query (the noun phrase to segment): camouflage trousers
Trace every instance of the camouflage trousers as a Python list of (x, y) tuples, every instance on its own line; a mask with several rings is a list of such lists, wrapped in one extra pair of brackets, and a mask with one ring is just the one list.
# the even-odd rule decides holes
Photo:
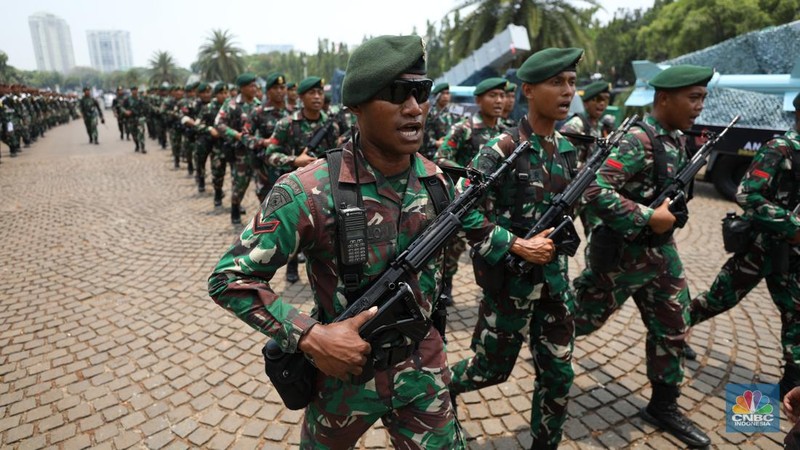
[(450, 380), (442, 337), (433, 327), (427, 336), (408, 359), (387, 370), (376, 371), (375, 378), (364, 384), (355, 384), (317, 373), (317, 394), (306, 409), (301, 434), (300, 449), (334, 449), (353, 448), (361, 436), (378, 420), (382, 421), (388, 432), (394, 448), (403, 449), (440, 449), (445, 450), (465, 448), (462, 432), (455, 417), (447, 386)]
[(129, 134), (131, 133), (126, 133), (127, 126), (126, 125), (125, 121), (119, 118), (117, 118), (118, 127), (120, 135), (120, 139), (123, 139), (125, 134)]
[(268, 165), (254, 154), (251, 156), (253, 164), (253, 181), (255, 185), (255, 191), (260, 203), (263, 203), (272, 187), (281, 174), (277, 169)]
[(182, 140), (183, 140), (183, 144), (181, 148), (181, 159), (187, 162), (188, 168), (191, 174), (194, 169), (194, 161), (196, 149), (197, 142), (194, 137), (190, 137), (186, 134), (184, 134)]
[(216, 192), (217, 191), (221, 191), (224, 184), (224, 178), (228, 162), (222, 147), (223, 144), (218, 140), (215, 140), (211, 152), (211, 166), (212, 184)]
[(179, 130), (173, 127), (169, 129), (170, 145), (174, 161), (174, 165), (176, 168), (179, 167), (180, 157), (181, 156), (182, 140), (183, 136)]
[(614, 312), (618, 310), (630, 296), (634, 298), (648, 332), (646, 339), (647, 376), (651, 382), (676, 386), (681, 384), (684, 374), (684, 352), (685, 340), (689, 325), (689, 293), (681, 260), (673, 240), (667, 244), (656, 248), (652, 248), (634, 243), (625, 243), (622, 253), (622, 259), (617, 269), (607, 273), (596, 273), (588, 266), (579, 277), (574, 280), (577, 304), (575, 322), (577, 336), (587, 335), (600, 328)]
[[(490, 293), (486, 288), (479, 309), (478, 322), (474, 330), (471, 345), (474, 355), (451, 366), (452, 380), (450, 388), (454, 395), (498, 384), (507, 380), (514, 367), (527, 331), (536, 375), (532, 402), (531, 426), (534, 448), (556, 448), (561, 439), (566, 418), (568, 394), (574, 378), (572, 359), (574, 339), (574, 300), (566, 274), (566, 258), (562, 257), (558, 263), (551, 263), (546, 266), (545, 283), (536, 283), (531, 278), (506, 275), (500, 291)], [(476, 273), (476, 280), (483, 275)]]
[(452, 281), (453, 278), (457, 272), (459, 259), (466, 249), (466, 239), (455, 236), (450, 240), (445, 253), (445, 262), (444, 279)]
[[(20, 146), (20, 138), (19, 134), (16, 129), (16, 124), (11, 123), (11, 130), (4, 133), (0, 133), (3, 137), (3, 142), (9, 146), (10, 152), (11, 154), (15, 154), (19, 152)], [(8, 127), (8, 124), (5, 125)]]
[(128, 129), (133, 138), (137, 148), (143, 150), (145, 149), (144, 122), (144, 118), (131, 118), (128, 122)]
[(84, 124), (91, 143), (97, 140), (98, 135), (98, 131), (97, 127), (98, 121), (96, 116), (92, 116), (86, 117), (84, 115)]
[(773, 272), (773, 262), (769, 250), (775, 245), (788, 245), (784, 242), (776, 241), (767, 235), (759, 233), (746, 252), (734, 255), (725, 263), (708, 291), (701, 294), (691, 302), (691, 325), (695, 325), (733, 308), (764, 278), (773, 301), (777, 307), (781, 317), (781, 342), (786, 365), (800, 368), (800, 256), (795, 255), (790, 258), (789, 272), (782, 274)]
[(252, 152), (242, 145), (237, 145), (233, 152), (234, 156), (234, 161), (231, 168), (232, 184), (231, 205), (240, 205), (250, 183), (252, 176), (251, 156)]
[(195, 160), (196, 180), (205, 179), (207, 161), (211, 155), (213, 146), (213, 140), (209, 137), (199, 137), (196, 141), (194, 156)]

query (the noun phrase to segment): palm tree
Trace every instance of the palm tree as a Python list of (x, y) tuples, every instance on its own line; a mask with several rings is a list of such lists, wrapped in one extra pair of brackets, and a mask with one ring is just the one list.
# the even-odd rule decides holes
[[(580, 0), (588, 5), (589, 9), (580, 9), (567, 0), (466, 0), (454, 9), (457, 22), (452, 29), (451, 36), (447, 36), (447, 41), (451, 43), (451, 49), (454, 60), (459, 60), (467, 56), (511, 24), (521, 25), (527, 29), (533, 52), (548, 47), (565, 47), (576, 46), (586, 48), (586, 59), (594, 60), (594, 43), (587, 31), (593, 14), (599, 6), (597, 0)], [(477, 6), (473, 11), (460, 20), (458, 15), (464, 8)]]
[(149, 61), (150, 67), (149, 71), (150, 73), (149, 83), (152, 85), (160, 85), (164, 83), (171, 84), (177, 82), (176, 66), (173, 57), (169, 52), (163, 51), (156, 51)]
[(207, 39), (206, 43), (201, 46), (199, 50), (197, 65), (201, 72), (203, 77), (208, 80), (220, 80), (228, 82), (233, 82), (238, 75), (244, 71), (243, 50), (235, 46), (236, 45), (233, 41), (235, 35), (229, 34), (229, 30), (212, 30), (211, 34)]

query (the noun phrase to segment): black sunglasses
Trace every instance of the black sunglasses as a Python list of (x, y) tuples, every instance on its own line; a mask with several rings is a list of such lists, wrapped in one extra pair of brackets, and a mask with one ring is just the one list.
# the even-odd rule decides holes
[(427, 101), (430, 95), (433, 84), (433, 81), (429, 79), (395, 79), (390, 83), (375, 94), (374, 98), (390, 102), (398, 105), (404, 103), (412, 94), (419, 105)]

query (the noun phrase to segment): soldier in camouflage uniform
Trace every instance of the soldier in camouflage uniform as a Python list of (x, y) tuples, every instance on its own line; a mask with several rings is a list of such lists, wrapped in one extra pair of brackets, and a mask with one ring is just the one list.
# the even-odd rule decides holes
[[(125, 139), (126, 129), (125, 124), (124, 115), (122, 111), (122, 104), (124, 100), (124, 92), (122, 87), (118, 86), (116, 90), (116, 95), (112, 103), (111, 109), (113, 114), (117, 121), (120, 134), (120, 139), (123, 140)], [(131, 133), (127, 132), (127, 137), (129, 141), (130, 138), (130, 134)]]
[(224, 142), (232, 156), (232, 165), (231, 169), (232, 181), (231, 210), (231, 224), (240, 224), (243, 211), (241, 201), (245, 194), (252, 177), (251, 152), (247, 149), (246, 144), (251, 132), (250, 113), (262, 103), (255, 97), (257, 91), (256, 76), (251, 73), (244, 73), (237, 78), (236, 83), (239, 87), (240, 93), (237, 97), (228, 99), (220, 109), (215, 121), (215, 125)]
[(147, 112), (148, 105), (146, 104), (145, 100), (140, 97), (138, 91), (138, 86), (131, 86), (130, 91), (130, 96), (125, 99), (123, 103), (123, 111), (128, 124), (128, 128), (133, 136), (135, 147), (135, 152), (146, 153), (144, 135), (144, 123)]
[(436, 152), (443, 142), (450, 128), (455, 122), (455, 117), (448, 109), (451, 97), (448, 83), (440, 83), (434, 87), (432, 94), (434, 97), (434, 101), (426, 120), (425, 139), (422, 150), (423, 154), (426, 158), (433, 159)]
[(800, 270), (800, 189), (800, 93), (794, 100), (796, 124), (794, 130), (790, 130), (783, 136), (770, 140), (759, 149), (739, 186), (736, 198), (745, 213), (744, 218), (750, 222), (752, 230), (747, 248), (731, 257), (723, 266), (708, 292), (703, 292), (691, 302), (691, 326), (700, 323), (728, 310), (738, 304), (761, 280), (765, 279), (771, 296), (781, 315), (781, 341), (785, 362), (784, 373), (780, 383), (781, 398), (795, 386), (800, 386)]
[(154, 122), (155, 123), (157, 139), (162, 149), (166, 149), (167, 145), (167, 127), (166, 122), (167, 120), (161, 106), (164, 103), (165, 99), (169, 97), (169, 86), (163, 85), (159, 87), (157, 96), (154, 100), (153, 108)]
[(20, 138), (18, 130), (19, 127), (17, 119), (17, 101), (13, 92), (10, 86), (1, 85), (0, 88), (0, 112), (3, 116), (2, 130), (0, 130), (0, 135), (2, 139), (9, 147), (11, 157), (16, 157), (20, 151)]
[[(584, 113), (576, 113), (563, 124), (560, 131), (564, 132), (587, 135), (597, 138), (601, 138), (605, 136), (605, 128), (601, 120), (610, 100), (610, 87), (608, 83), (604, 81), (597, 81), (587, 86), (579, 93), (583, 101)], [(593, 153), (596, 148), (595, 144), (580, 142), (576, 140), (572, 140), (573, 144), (579, 149), (579, 162), (584, 163)]]
[[(457, 123), (451, 127), (434, 156), (433, 161), (440, 166), (463, 167), (469, 165), (482, 146), (506, 129), (500, 123), (505, 97), (504, 91), (508, 82), (503, 78), (495, 77), (484, 80), (477, 85), (474, 92), (479, 111), (475, 114)], [(454, 237), (447, 248), (447, 256), (445, 262), (445, 293), (448, 304), (452, 304), (452, 282), (458, 268), (458, 260), (466, 248), (466, 243), (462, 238)]]
[[(375, 307), (343, 322), (331, 323), (346, 307), (348, 292), (340, 277), (334, 236), (337, 231), (327, 159), (320, 159), (278, 179), (266, 202), (216, 268), (209, 280), (209, 291), (214, 300), (260, 332), (275, 339), (284, 351), (301, 351), (313, 358), (318, 369), (315, 394), (307, 407), (302, 425), (300, 449), (350, 448), (379, 418), (385, 425), (395, 449), (464, 449), (447, 390), (449, 378), (442, 338), (434, 326), (420, 342), (394, 347), (396, 355), (405, 355), (388, 361), (386, 369), (375, 368), (375, 378), (361, 383), (351, 376), (361, 374), (371, 348), (358, 334), (358, 328), (376, 312)], [(358, 288), (364, 288), (386, 269), (390, 261), (407, 247), (436, 215), (431, 196), (423, 182), (446, 183), (441, 171), (429, 161), (415, 154), (421, 145), (428, 96), (432, 82), (424, 77), (424, 43), (416, 36), (382, 36), (363, 43), (351, 55), (343, 85), (343, 100), (358, 117), (359, 134), (341, 150), (340, 184), (357, 184), (370, 226), (386, 230), (370, 246)], [(306, 252), (315, 306), (310, 314), (293, 307), (272, 290), (269, 282), (297, 247)], [(442, 256), (430, 259), (411, 285), (422, 312), (428, 315), (435, 309)]]
[(195, 179), (200, 193), (205, 192), (205, 167), (213, 145), (213, 137), (210, 131), (213, 127), (213, 123), (216, 115), (211, 116), (207, 107), (211, 99), (212, 88), (209, 84), (202, 82), (197, 84), (196, 93), (196, 102), (192, 104), (183, 119), (183, 125), (187, 130), (191, 129), (191, 135), (194, 136), (194, 150), (192, 153), (194, 160), (194, 166), (196, 173)]
[[(573, 380), (572, 356), (574, 336), (573, 314), (574, 300), (569, 285), (566, 256), (554, 256), (555, 248), (547, 230), (527, 240), (522, 238), (546, 210), (554, 196), (565, 188), (574, 175), (575, 148), (555, 131), (555, 122), (566, 117), (569, 103), (575, 92), (576, 66), (583, 53), (583, 49), (563, 49), (549, 48), (536, 53), (527, 59), (517, 72), (528, 100), (528, 114), (520, 120), (518, 127), (505, 132), (482, 147), (471, 165), (482, 172), (491, 173), (523, 140), (531, 143), (530, 149), (521, 155), (514, 169), (488, 193), (484, 204), (472, 213), (494, 227), (490, 237), (472, 249), (476, 280), (483, 290), (478, 317), (471, 344), (474, 355), (451, 366), (452, 380), (450, 387), (453, 396), (504, 382), (512, 372), (527, 330), (536, 373), (531, 414), (532, 449), (555, 449), (561, 440), (563, 424), (567, 416), (567, 396)], [(536, 265), (531, 274), (513, 275), (505, 269), (504, 261), (508, 251)], [(506, 248), (501, 252), (492, 251), (493, 247)], [(521, 171), (529, 177), (517, 176)], [(462, 178), (461, 189), (467, 185)]]
[(211, 160), (211, 166), (212, 184), (214, 188), (214, 206), (219, 208), (222, 204), (224, 178), (228, 162), (223, 150), (221, 137), (215, 127), (213, 127), (216, 117), (222, 105), (228, 98), (228, 92), (226, 83), (220, 82), (214, 86), (212, 93), (213, 97), (202, 114), (204, 124), (212, 126), (208, 131), (212, 141)]
[(179, 100), (183, 98), (183, 86), (173, 85), (170, 90), (170, 95), (165, 98), (159, 109), (160, 114), (164, 117), (164, 122), (169, 134), (170, 145), (173, 157), (174, 166), (175, 170), (180, 168), (180, 160), (182, 144), (182, 134), (180, 130), (179, 113), (177, 105)]
[(196, 82), (187, 84), (184, 89), (185, 97), (179, 100), (176, 106), (178, 110), (180, 125), (180, 129), (182, 136), (181, 159), (187, 162), (187, 171), (189, 176), (194, 175), (194, 155), (196, 143), (196, 130), (192, 125), (187, 126), (187, 121), (194, 122), (200, 112), (200, 100), (196, 95), (196, 90), (200, 83)]
[(517, 85), (516, 83), (508, 82), (505, 89), (505, 99), (502, 116), (500, 120), (503, 127), (512, 128), (518, 124), (510, 117), (516, 103), (516, 93)]
[[(322, 127), (326, 127), (332, 121), (316, 151), (323, 149), (336, 147), (339, 133), (338, 124), (322, 110), (324, 99), (324, 95), (321, 78), (313, 76), (305, 79), (299, 84), (297, 89), (303, 106), (298, 111), (278, 121), (271, 137), (262, 144), (266, 148), (257, 154), (257, 158), (277, 169), (281, 173), (287, 173), (299, 167), (304, 167), (315, 160), (316, 156), (310, 153), (307, 145), (315, 133)], [(298, 269), (298, 260), (295, 254), (289, 261), (286, 272), (286, 280), (293, 283), (299, 280)]]
[(103, 124), (105, 121), (102, 111), (97, 100), (91, 97), (89, 87), (83, 87), (83, 96), (79, 102), (79, 106), (89, 138), (89, 143), (98, 144), (97, 118), (100, 117)]
[(293, 82), (288, 82), (287, 84), (286, 103), (286, 107), (290, 114), (293, 113), (301, 107), (299, 100), (299, 95), (297, 91), (297, 83)]
[[(256, 154), (262, 151), (269, 143), (269, 139), (272, 135), (279, 120), (287, 116), (288, 112), (285, 106), (286, 89), (285, 78), (282, 73), (273, 73), (267, 77), (265, 86), (267, 94), (267, 104), (256, 107), (251, 113), (250, 119), (254, 133), (254, 138), (248, 141), (247, 146)], [(256, 156), (252, 160), (256, 192), (259, 202), (263, 202), (275, 181), (283, 172), (267, 164), (263, 159)]]
[(589, 239), (589, 265), (574, 282), (578, 304), (575, 322), (577, 336), (586, 335), (598, 329), (630, 296), (634, 298), (648, 332), (646, 340), (647, 373), (653, 392), (648, 406), (641, 411), (642, 417), (649, 422), (671, 433), (689, 446), (700, 447), (711, 444), (709, 438), (678, 409), (677, 401), (684, 374), (684, 348), (686, 334), (689, 328), (689, 294), (682, 264), (672, 233), (676, 218), (669, 210), (668, 200), (654, 209), (647, 206), (655, 199), (668, 182), (688, 161), (685, 136), (680, 130), (689, 129), (702, 110), (707, 91), (706, 85), (713, 75), (713, 69), (688, 65), (671, 67), (661, 72), (649, 82), (655, 89), (653, 112), (631, 128), (598, 171), (596, 179), (587, 189), (582, 199), (588, 215), (596, 215), (603, 225), (593, 229)]

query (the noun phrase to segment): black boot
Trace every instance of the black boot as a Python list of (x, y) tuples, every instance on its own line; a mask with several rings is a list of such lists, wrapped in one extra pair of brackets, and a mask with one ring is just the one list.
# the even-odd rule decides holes
[(221, 207), (222, 205), (223, 191), (220, 189), (215, 189), (214, 202), (214, 206), (217, 207)]
[(188, 175), (191, 176), (194, 174), (194, 168), (193, 164), (190, 159), (190, 161), (188, 163)]
[(175, 169), (179, 169), (179, 159), (180, 158), (176, 157), (174, 159), (174, 167)]
[(453, 306), (452, 285), (452, 278), (446, 278), (443, 280), (442, 295), (442, 299), (444, 302), (445, 306)]
[(205, 192), (205, 183), (204, 178), (198, 178), (197, 182), (198, 186), (198, 192)]
[(782, 401), (785, 395), (795, 387), (800, 386), (800, 367), (793, 364), (786, 364), (784, 367), (784, 373), (779, 383), (780, 399)]
[(677, 400), (680, 389), (676, 386), (658, 383), (652, 383), (653, 392), (651, 399), (647, 407), (641, 409), (641, 417), (651, 424), (668, 432), (692, 448), (702, 448), (710, 445), (711, 441), (706, 434), (702, 431), (678, 409)]
[(293, 284), (299, 280), (298, 267), (298, 262), (296, 256), (292, 256), (289, 260), (286, 267), (286, 281)]
[(238, 205), (232, 205), (231, 210), (231, 222), (234, 226), (235, 225), (241, 224), (241, 215), (240, 210)]
[(684, 356), (686, 360), (696, 361), (694, 360), (696, 360), (698, 356), (695, 350), (687, 343), (685, 343), (684, 348)]

